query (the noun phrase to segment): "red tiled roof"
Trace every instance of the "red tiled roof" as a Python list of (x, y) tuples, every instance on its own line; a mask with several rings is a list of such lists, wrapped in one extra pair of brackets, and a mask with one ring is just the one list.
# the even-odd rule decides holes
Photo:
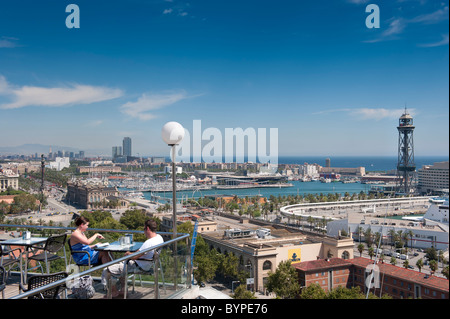
[(292, 264), (293, 267), (302, 271), (311, 271), (332, 268), (346, 266), (351, 266), (352, 264), (349, 260), (345, 260), (340, 258), (331, 258), (327, 260), (325, 259), (321, 259), (310, 261), (308, 261), (297, 263)]
[[(378, 262), (377, 265), (381, 273), (404, 280), (446, 291), (449, 292), (449, 280), (444, 278), (433, 276), (429, 276), (426, 278), (427, 273), (420, 272), (413, 270), (393, 265), (386, 263), (382, 263)], [(374, 261), (366, 258), (361, 257), (357, 257), (348, 261), (356, 266), (366, 268), (369, 264), (373, 264)]]

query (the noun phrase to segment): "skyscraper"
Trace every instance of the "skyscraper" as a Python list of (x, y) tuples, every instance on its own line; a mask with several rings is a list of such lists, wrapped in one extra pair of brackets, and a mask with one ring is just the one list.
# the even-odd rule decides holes
[(112, 149), (112, 156), (113, 160), (117, 159), (115, 158), (122, 155), (122, 147), (120, 146), (113, 146)]
[(131, 138), (129, 137), (124, 137), (123, 142), (123, 155), (126, 156), (132, 156), (132, 145)]

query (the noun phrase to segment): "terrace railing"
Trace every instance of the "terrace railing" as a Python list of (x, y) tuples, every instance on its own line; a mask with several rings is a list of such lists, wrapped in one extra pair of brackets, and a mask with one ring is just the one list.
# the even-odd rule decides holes
[[(192, 272), (190, 258), (191, 258), (190, 249), (190, 234), (178, 233), (176, 238), (170, 239), (159, 245), (148, 248), (113, 260), (107, 263), (96, 266), (81, 272), (75, 271), (66, 278), (27, 292), (21, 293), (8, 299), (21, 299), (38, 294), (43, 291), (75, 280), (80, 277), (100, 272), (105, 268), (118, 263), (126, 261), (146, 252), (159, 248), (161, 252), (159, 256), (164, 274), (164, 282), (165, 288), (169, 288), (170, 293), (163, 296), (169, 298), (183, 290), (191, 288), (191, 276)], [(24, 229), (30, 231), (47, 229), (68, 232), (77, 229), (73, 227), (45, 226), (0, 224), (0, 228)], [(89, 231), (103, 233), (128, 233), (143, 234), (143, 231), (129, 230), (107, 229), (89, 228)], [(154, 299), (160, 299), (159, 284), (159, 276), (155, 275), (153, 279), (154, 281)], [(163, 232), (157, 232), (164, 237), (168, 236), (173, 237), (173, 233)], [(67, 265), (72, 269), (79, 269), (74, 265)]]

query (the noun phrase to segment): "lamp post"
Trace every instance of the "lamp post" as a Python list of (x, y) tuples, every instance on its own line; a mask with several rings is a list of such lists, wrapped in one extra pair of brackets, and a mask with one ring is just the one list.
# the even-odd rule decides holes
[[(172, 191), (173, 195), (172, 198), (173, 214), (172, 218), (173, 224), (173, 239), (177, 238), (177, 229), (176, 206), (176, 155), (176, 145), (178, 145), (184, 137), (185, 133), (184, 129), (182, 125), (176, 122), (167, 122), (163, 127), (161, 133), (163, 141), (171, 147), (172, 155)], [(174, 250), (175, 254), (174, 257), (175, 279), (175, 291), (177, 288), (177, 244), (175, 241), (174, 246)]]

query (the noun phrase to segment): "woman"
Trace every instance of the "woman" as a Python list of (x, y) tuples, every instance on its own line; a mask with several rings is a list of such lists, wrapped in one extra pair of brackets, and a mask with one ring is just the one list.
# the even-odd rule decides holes
[[(91, 248), (96, 245), (91, 245), (97, 238), (104, 239), (102, 235), (98, 233), (89, 238), (84, 234), (88, 228), (89, 224), (89, 220), (85, 217), (81, 216), (76, 219), (75, 224), (77, 227), (77, 229), (73, 231), (69, 242), (72, 251), (85, 251), (89, 252), (90, 256), (90, 264), (93, 265), (98, 264), (102, 264), (111, 261), (111, 259), (108, 254), (104, 251), (97, 251)], [(87, 254), (83, 253), (73, 253), (72, 256), (77, 265), (89, 265), (89, 258)]]

